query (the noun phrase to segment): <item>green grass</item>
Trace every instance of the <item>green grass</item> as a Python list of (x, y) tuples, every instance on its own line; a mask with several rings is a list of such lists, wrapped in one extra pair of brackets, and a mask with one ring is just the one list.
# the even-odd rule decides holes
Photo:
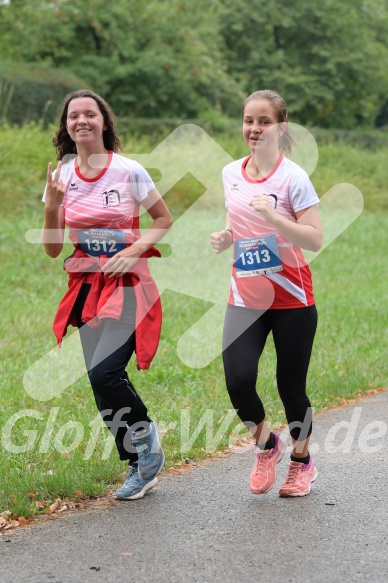
[[(40, 228), (42, 219), (41, 194), (49, 151), (43, 148), (43, 137), (35, 138), (42, 150), (28, 142), (26, 127), (24, 138), (15, 135), (15, 151), (8, 156), (8, 166), (0, 171), (2, 219), (0, 235), (1, 297), (0, 342), (1, 349), (0, 376), (2, 395), (0, 406), (1, 449), (0, 466), (0, 511), (10, 510), (16, 515), (29, 516), (37, 511), (35, 500), (41, 501), (46, 508), (58, 497), (75, 499), (85, 496), (97, 496), (116, 486), (126, 466), (118, 460), (107, 430), (98, 428), (98, 415), (85, 374), (59, 395), (46, 402), (31, 398), (23, 386), (24, 372), (38, 359), (55, 346), (51, 325), (56, 307), (66, 288), (66, 277), (61, 268), (61, 259), (50, 260), (39, 245), (27, 244), (24, 235), (28, 229)], [(319, 325), (309, 375), (309, 393), (316, 411), (383, 385), (387, 378), (387, 263), (385, 259), (387, 253), (385, 200), (380, 175), (383, 155), (380, 151), (375, 154), (378, 160), (369, 173), (372, 185), (366, 195), (373, 193), (374, 206), (379, 212), (365, 211), (342, 235), (316, 258), (311, 265), (319, 316)], [(225, 390), (221, 356), (204, 368), (194, 368), (183, 363), (177, 352), (179, 339), (213, 304), (202, 299), (193, 269), (191, 282), (189, 270), (178, 293), (172, 285), (163, 291), (164, 323), (159, 350), (149, 371), (137, 371), (133, 361), (129, 366), (129, 375), (147, 403), (151, 414), (166, 431), (163, 439), (167, 457), (166, 467), (192, 459), (199, 459), (207, 455), (214, 437), (224, 422), (223, 437), (213, 443), (219, 450), (228, 446), (230, 434), (240, 420), (229, 417), (231, 406)], [(270, 340), (261, 361), (258, 385), (271, 424), (280, 425), (285, 421), (282, 405), (277, 395), (274, 373), (275, 354)], [(190, 212), (190, 228), (180, 241), (181, 249), (192, 248), (197, 241), (208, 240), (208, 234), (218, 227), (219, 209), (215, 213), (208, 211)], [(338, 176), (343, 172), (347, 182), (354, 182), (334, 155), (321, 153), (327, 170), (316, 168), (317, 178), (322, 173), (322, 193), (339, 181)], [(182, 199), (186, 188), (188, 199), (193, 196), (188, 183), (168, 195), (178, 217), (188, 203)], [(164, 272), (187, 267), (173, 264), (173, 253), (170, 264), (150, 264), (159, 282), (163, 282)], [(229, 260), (225, 257), (218, 260), (209, 252), (214, 277), (221, 279)], [(192, 437), (193, 444), (184, 444), (185, 426), (189, 422), (188, 435)], [(195, 433), (201, 420), (207, 422), (208, 436), (205, 425), (194, 441)], [(347, 166), (357, 168), (364, 163), (361, 151), (357, 164)], [(355, 154), (344, 149), (342, 155), (350, 160)], [(183, 290), (186, 279), (192, 293)], [(68, 248), (62, 252), (62, 258), (68, 254)]]

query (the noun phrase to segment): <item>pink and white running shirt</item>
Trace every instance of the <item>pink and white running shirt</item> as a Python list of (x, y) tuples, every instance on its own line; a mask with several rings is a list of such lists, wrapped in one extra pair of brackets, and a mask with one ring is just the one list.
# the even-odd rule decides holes
[(235, 241), (275, 235), (282, 266), (282, 271), (246, 277), (236, 277), (236, 267), (233, 263), (229, 300), (229, 304), (261, 310), (295, 308), (309, 306), (314, 304), (311, 272), (303, 256), (302, 250), (288, 241), (249, 204), (255, 194), (273, 195), (271, 201), (277, 200), (276, 211), (289, 220), (296, 222), (295, 213), (319, 203), (319, 199), (306, 172), (292, 161), (281, 155), (269, 176), (261, 180), (253, 180), (247, 175), (245, 168), (250, 157), (240, 159), (229, 164), (223, 170), (222, 175), (225, 193), (225, 202), (231, 222)]
[(139, 226), (139, 205), (147, 196), (149, 191), (155, 187), (154, 183), (146, 170), (137, 162), (110, 151), (106, 167), (102, 169), (98, 176), (92, 179), (86, 178), (80, 174), (76, 157), (61, 167), (61, 178), (66, 186), (66, 191), (62, 205), (65, 209), (65, 223), (69, 228), (69, 237), (73, 244), (78, 245), (78, 230), (94, 228), (106, 228), (124, 230), (126, 243), (131, 243), (140, 237)]

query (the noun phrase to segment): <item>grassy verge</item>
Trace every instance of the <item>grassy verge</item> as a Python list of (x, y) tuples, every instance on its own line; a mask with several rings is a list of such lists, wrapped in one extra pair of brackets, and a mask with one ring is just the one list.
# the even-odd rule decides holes
[[(0, 372), (2, 399), (0, 406), (1, 449), (0, 466), (0, 511), (9, 510), (16, 516), (26, 516), (45, 511), (56, 498), (71, 499), (100, 495), (117, 484), (125, 467), (118, 460), (107, 431), (100, 426), (92, 395), (85, 374), (50, 401), (38, 401), (30, 396), (23, 386), (23, 374), (35, 361), (55, 346), (51, 323), (58, 302), (65, 290), (66, 280), (59, 260), (54, 261), (45, 256), (40, 245), (27, 244), (24, 235), (28, 229), (40, 227), (42, 214), (40, 198), (49, 151), (43, 148), (44, 139), (34, 136), (35, 141), (42, 144), (42, 151), (28, 143), (28, 128), (23, 139), (15, 136), (15, 151), (9, 153), (8, 166), (2, 169), (1, 269)], [(314, 260), (312, 268), (320, 321), (309, 376), (309, 391), (313, 405), (317, 411), (387, 383), (387, 325), (386, 296), (387, 266), (385, 259), (387, 214), (381, 210), (386, 206), (379, 175), (382, 158), (372, 173), (365, 161), (372, 185), (365, 194), (373, 197), (379, 212), (364, 212), (343, 234)], [(206, 456), (211, 449), (224, 449), (239, 422), (230, 412), (230, 403), (225, 390), (220, 356), (202, 369), (185, 365), (178, 355), (179, 338), (213, 305), (206, 296), (166, 286), (162, 294), (164, 310), (164, 326), (159, 350), (150, 370), (138, 372), (132, 362), (128, 371), (163, 431), (167, 460), (166, 467)], [(283, 424), (286, 419), (275, 386), (273, 345), (269, 341), (260, 366), (259, 390), (267, 407), (268, 418), (273, 425)], [(363, 163), (363, 153), (359, 152), (358, 163), (341, 164), (333, 154), (322, 152), (316, 172), (323, 191), (339, 181), (355, 182), (347, 172)], [(207, 237), (215, 227), (212, 212), (190, 212), (191, 229), (180, 242), (183, 248), (192, 248), (195, 238)], [(178, 216), (187, 204), (182, 202), (182, 190), (168, 194)], [(190, 184), (186, 184), (186, 201), (190, 199)], [(351, 159), (354, 154), (344, 150), (343, 156)], [(27, 162), (21, 163), (24, 150)]]
[[(54, 343), (50, 327), (55, 307), (64, 290), (65, 278), (58, 262), (50, 262), (38, 245), (26, 247), (22, 244), (24, 231), (41, 218), (36, 214), (17, 223), (4, 222), (2, 231), (9, 253), (2, 267), (1, 371), (2, 401), (0, 409), (0, 424), (2, 428), (1, 485), (1, 508), (26, 516), (36, 511), (36, 499), (47, 506), (57, 497), (95, 496), (114, 486), (123, 470), (105, 430), (99, 429), (97, 439), (93, 433), (98, 417), (86, 377), (82, 377), (61, 394), (47, 402), (36, 401), (23, 388), (23, 375), (28, 366), (53, 347)], [(316, 411), (386, 382), (387, 321), (385, 284), (388, 268), (383, 269), (381, 256), (375, 253), (375, 241), (384, 240), (386, 218), (383, 214), (365, 213), (335, 242), (316, 259), (312, 265), (320, 322), (309, 377), (309, 392)], [(185, 460), (202, 458), (210, 448), (225, 448), (238, 419), (230, 416), (230, 405), (224, 387), (221, 357), (205, 367), (197, 369), (184, 365), (177, 353), (178, 341), (187, 329), (210, 308), (210, 302), (166, 290), (162, 295), (165, 322), (159, 352), (150, 370), (139, 372), (130, 364), (130, 375), (146, 400), (153, 415), (166, 431), (164, 438), (168, 466)], [(274, 374), (274, 350), (270, 341), (262, 360), (258, 387), (267, 407), (268, 416), (272, 424), (283, 424), (285, 417), (276, 390)], [(203, 214), (197, 216), (198, 228), (211, 228)], [(222, 437), (217, 435), (223, 423)]]

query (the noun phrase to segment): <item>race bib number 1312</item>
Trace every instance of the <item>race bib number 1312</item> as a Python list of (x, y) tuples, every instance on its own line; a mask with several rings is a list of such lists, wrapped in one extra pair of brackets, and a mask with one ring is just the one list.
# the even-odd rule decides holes
[(104, 229), (94, 228), (96, 229), (84, 230), (79, 230), (78, 235), (79, 243), (82, 250), (89, 255), (94, 256), (99, 256), (104, 255), (108, 257), (111, 257), (119, 251), (125, 249), (125, 234), (122, 230), (108, 229)]

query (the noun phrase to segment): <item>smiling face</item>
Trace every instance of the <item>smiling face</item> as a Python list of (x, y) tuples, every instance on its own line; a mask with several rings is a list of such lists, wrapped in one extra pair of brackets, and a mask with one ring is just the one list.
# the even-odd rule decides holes
[(279, 124), (274, 108), (268, 99), (252, 99), (246, 104), (243, 115), (243, 124), (242, 129), (244, 141), (250, 150), (252, 154), (261, 152), (266, 155), (272, 156), (278, 154), (279, 150), (279, 138), (282, 132), (282, 124)]
[(96, 101), (90, 97), (79, 97), (71, 100), (68, 105), (66, 120), (66, 126), (68, 133), (77, 146), (85, 145), (92, 146), (103, 147), (103, 132), (106, 128), (105, 121)]

